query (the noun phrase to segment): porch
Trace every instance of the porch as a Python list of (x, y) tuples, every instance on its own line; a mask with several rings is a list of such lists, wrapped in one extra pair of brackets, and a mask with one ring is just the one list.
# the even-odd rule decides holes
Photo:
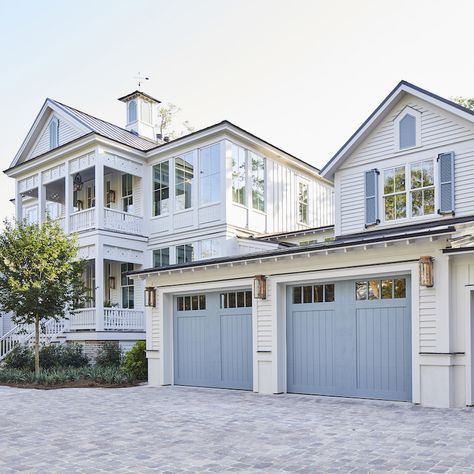
[(69, 319), (67, 325), (69, 331), (121, 331), (138, 332), (145, 331), (145, 321), (144, 310), (138, 309), (130, 309), (111, 307), (99, 311), (95, 308), (84, 308), (75, 310), (69, 315)]

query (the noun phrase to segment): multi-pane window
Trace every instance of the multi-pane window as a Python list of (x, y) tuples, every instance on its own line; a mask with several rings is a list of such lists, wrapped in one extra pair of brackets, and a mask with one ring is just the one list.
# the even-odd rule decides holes
[(365, 281), (357, 281), (355, 284), (355, 290), (356, 300), (361, 301), (367, 300), (394, 299), (406, 298), (406, 279), (401, 278), (399, 279), (385, 279), (381, 280), (377, 279)]
[(406, 187), (405, 166), (402, 166), (384, 170), (384, 210), (385, 220), (388, 221), (399, 219), (407, 217), (407, 202)]
[(262, 157), (257, 155), (252, 152), (249, 152), (249, 156), (251, 164), (252, 193), (252, 208), (261, 211), (265, 211), (265, 159)]
[(122, 177), (122, 203), (124, 212), (133, 212), (133, 176), (129, 174), (123, 174)]
[(199, 176), (200, 181), (199, 198), (199, 204), (208, 204), (218, 202), (220, 198), (220, 143), (217, 143), (199, 150), (199, 167), (200, 171)]
[(170, 187), (169, 165), (169, 161), (165, 161), (153, 166), (153, 216), (160, 216), (169, 212)]
[(247, 177), (246, 166), (246, 150), (243, 148), (236, 145), (232, 145), (232, 201), (244, 205), (246, 204), (246, 181)]
[(193, 153), (189, 152), (179, 157), (175, 158), (175, 210), (177, 211), (191, 208), (192, 204), (192, 183), (194, 175)]
[(298, 185), (298, 222), (305, 224), (308, 224), (309, 216), (309, 187), (308, 183), (299, 180)]
[(95, 207), (95, 186), (93, 185), (89, 186), (87, 186), (86, 191), (86, 199), (87, 207), (85, 208), (89, 209)]
[(292, 291), (293, 297), (293, 304), (323, 303), (331, 303), (335, 301), (335, 284), (318, 284), (316, 285), (310, 285), (300, 286), (294, 287)]
[(180, 245), (176, 246), (176, 262), (177, 264), (181, 264), (191, 262), (194, 260), (194, 245), (192, 244), (182, 244), (184, 245)]
[(187, 311), (206, 310), (206, 296), (202, 294), (200, 295), (196, 295), (178, 296), (176, 302), (177, 300), (177, 311)]
[(411, 180), (411, 212), (413, 217), (418, 216), (433, 214), (435, 213), (435, 198), (434, 175), (434, 165), (433, 160), (428, 160), (411, 164), (410, 168)]
[(252, 291), (242, 291), (223, 293), (220, 296), (220, 308), (225, 309), (231, 308), (235, 308), (252, 307)]
[(121, 282), (122, 304), (122, 308), (133, 309), (134, 307), (134, 284), (133, 280), (127, 276), (127, 273), (133, 271), (134, 267), (133, 263), (121, 263)]
[(170, 250), (167, 246), (167, 248), (163, 248), (154, 250), (153, 253), (153, 264), (155, 268), (158, 267), (166, 266), (170, 264)]
[(216, 257), (220, 255), (220, 241), (217, 239), (207, 239), (201, 241), (201, 252), (200, 258), (204, 259)]

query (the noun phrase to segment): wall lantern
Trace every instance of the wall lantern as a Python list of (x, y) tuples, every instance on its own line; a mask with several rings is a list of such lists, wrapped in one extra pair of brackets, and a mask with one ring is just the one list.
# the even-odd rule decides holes
[(429, 256), (422, 256), (419, 260), (419, 285), (426, 287), (434, 287), (433, 268), (433, 258)]
[(109, 289), (115, 289), (116, 287), (116, 280), (114, 276), (109, 276), (108, 280), (109, 282)]
[(254, 278), (254, 286), (253, 290), (254, 298), (263, 300), (266, 299), (266, 279), (265, 275), (256, 275)]
[(78, 191), (82, 190), (83, 184), (82, 177), (79, 172), (74, 176), (73, 181), (73, 185), (74, 191)]
[(108, 190), (106, 196), (106, 204), (116, 203), (116, 194), (115, 190)]
[(146, 287), (145, 290), (145, 306), (150, 307), (156, 307), (156, 288), (154, 287)]

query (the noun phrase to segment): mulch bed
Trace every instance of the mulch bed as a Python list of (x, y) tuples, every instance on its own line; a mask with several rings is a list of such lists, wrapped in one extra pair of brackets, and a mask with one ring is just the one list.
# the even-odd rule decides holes
[(46, 390), (50, 390), (68, 388), (123, 388), (132, 387), (140, 385), (140, 382), (129, 384), (102, 384), (94, 381), (88, 380), (78, 380), (56, 385), (44, 385), (36, 383), (24, 383), (26, 384), (14, 383), (0, 382), (0, 386), (5, 386), (17, 388), (32, 389)]

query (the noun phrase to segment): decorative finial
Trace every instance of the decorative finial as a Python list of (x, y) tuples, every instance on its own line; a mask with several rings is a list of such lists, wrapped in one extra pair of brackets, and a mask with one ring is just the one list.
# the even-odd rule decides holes
[(142, 83), (142, 82), (150, 80), (149, 79), (149, 77), (144, 76), (143, 77), (139, 71), (137, 76), (134, 76), (134, 79), (138, 80), (138, 89), (140, 90)]

